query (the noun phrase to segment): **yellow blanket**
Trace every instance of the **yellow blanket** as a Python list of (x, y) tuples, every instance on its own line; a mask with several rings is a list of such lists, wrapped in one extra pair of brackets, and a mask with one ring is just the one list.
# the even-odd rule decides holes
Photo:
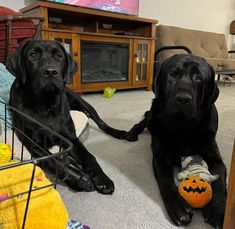
[[(51, 186), (44, 189), (33, 191), (31, 194), (26, 222), (25, 229), (65, 229), (67, 224), (68, 218), (68, 214), (66, 209), (58, 192)], [(32, 177), (33, 164), (27, 164), (12, 168), (0, 171), (0, 199), (8, 196), (15, 195), (21, 192), (27, 191), (29, 190), (31, 175)], [(0, 202), (0, 229), (20, 229), (22, 225), (28, 194), (8, 199)], [(35, 175), (33, 183), (33, 188), (38, 188), (50, 184), (50, 182), (45, 176), (44, 172), (38, 167), (36, 167)]]

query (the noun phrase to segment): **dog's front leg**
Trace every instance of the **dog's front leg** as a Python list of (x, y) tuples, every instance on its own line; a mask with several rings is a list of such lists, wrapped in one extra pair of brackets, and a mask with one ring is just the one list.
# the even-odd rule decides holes
[(212, 188), (212, 199), (209, 203), (203, 210), (203, 214), (205, 221), (212, 225), (215, 228), (222, 229), (223, 225), (226, 201), (227, 192), (226, 187), (226, 168), (223, 162), (221, 157), (215, 140), (208, 141), (203, 151), (204, 152), (203, 157), (203, 158), (207, 163), (210, 173), (219, 175), (218, 179), (211, 184)]
[(90, 153), (79, 139), (74, 139), (76, 140), (72, 140), (72, 141), (74, 148), (72, 154), (73, 158), (82, 164), (83, 167), (86, 172), (86, 173), (90, 175), (95, 187), (98, 192), (105, 194), (112, 194), (114, 191), (114, 184), (112, 180), (104, 173), (97, 161), (95, 157)]
[(174, 182), (174, 166), (167, 154), (160, 149), (156, 138), (153, 135), (152, 139), (153, 161), (153, 168), (156, 179), (157, 179), (161, 195), (167, 211), (171, 219), (175, 224), (179, 226), (188, 224), (191, 220), (192, 216), (191, 208), (186, 202), (179, 194), (176, 186)]

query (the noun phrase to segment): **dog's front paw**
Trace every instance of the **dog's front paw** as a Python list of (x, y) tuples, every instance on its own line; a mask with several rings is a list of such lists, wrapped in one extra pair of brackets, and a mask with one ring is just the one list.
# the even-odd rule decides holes
[(132, 129), (127, 132), (126, 133), (125, 139), (129, 141), (137, 141), (138, 140), (139, 130), (138, 132), (136, 126), (138, 125), (135, 125)]
[(180, 195), (176, 195), (176, 197), (174, 198), (169, 198), (165, 204), (166, 206), (167, 211), (172, 221), (178, 226), (182, 225), (186, 225), (191, 222), (192, 216), (193, 214), (191, 208), (186, 202)]
[(103, 194), (111, 194), (113, 193), (115, 188), (114, 185), (113, 181), (105, 174), (103, 173), (99, 174), (101, 173), (97, 174), (93, 174), (92, 176), (92, 180), (97, 191)]
[(113, 129), (105, 132), (107, 132), (107, 133), (114, 137), (118, 139), (126, 139), (127, 131), (123, 130), (119, 130), (111, 128)]
[(84, 175), (86, 176), (76, 177), (70, 177), (69, 179), (65, 180), (65, 181), (71, 189), (78, 191), (82, 191), (89, 192), (95, 191), (96, 189), (92, 181), (92, 180), (89, 175)]
[(217, 229), (221, 229), (223, 228), (223, 224), (225, 209), (226, 201), (226, 197), (216, 196), (218, 197), (213, 197), (213, 198), (209, 204), (203, 209), (203, 215), (205, 222), (209, 223), (211, 226)]
[(128, 141), (137, 141), (138, 139), (138, 135), (134, 134), (130, 131), (126, 133), (125, 139)]
[(127, 131), (129, 132), (123, 131), (122, 130), (119, 138), (122, 139), (124, 139), (128, 141), (137, 141), (138, 139), (138, 135), (136, 134), (132, 131)]

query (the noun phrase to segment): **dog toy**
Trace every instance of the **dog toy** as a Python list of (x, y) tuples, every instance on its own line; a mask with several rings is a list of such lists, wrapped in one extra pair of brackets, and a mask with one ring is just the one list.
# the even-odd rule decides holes
[(212, 189), (210, 183), (216, 180), (220, 176), (216, 175), (213, 175), (209, 172), (208, 167), (205, 161), (198, 155), (191, 156), (182, 158), (181, 161), (182, 170), (178, 173), (177, 177), (178, 183), (179, 181), (178, 190), (179, 194), (185, 199), (188, 204), (194, 208), (202, 208), (207, 205), (210, 201), (212, 197)]
[(75, 220), (69, 219), (68, 224), (66, 229), (90, 229), (88, 226), (84, 225), (83, 225), (79, 222)]
[(14, 150), (13, 152), (11, 146), (8, 146), (10, 145), (4, 143), (0, 143), (0, 165), (3, 164), (10, 162), (12, 158), (12, 153), (13, 155), (15, 154)]
[(116, 91), (116, 90), (117, 89), (108, 87), (104, 89), (103, 97), (110, 98), (111, 98)]

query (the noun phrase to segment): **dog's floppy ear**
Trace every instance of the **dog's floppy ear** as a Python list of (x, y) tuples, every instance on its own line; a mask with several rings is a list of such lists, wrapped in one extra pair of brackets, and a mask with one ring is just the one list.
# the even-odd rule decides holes
[(160, 85), (160, 77), (163, 66), (163, 63), (159, 63), (157, 64), (156, 65), (156, 73), (154, 75), (152, 87), (152, 90), (155, 95), (155, 98), (159, 98), (160, 90), (159, 83)]
[(16, 77), (17, 82), (23, 85), (25, 84), (26, 80), (26, 73), (25, 62), (24, 51), (28, 43), (28, 41), (27, 41), (21, 45), (17, 48), (15, 53), (7, 60), (6, 65), (7, 70)]
[(66, 51), (64, 47), (60, 42), (56, 41), (61, 48), (64, 53), (66, 60), (65, 59), (64, 74), (64, 79), (65, 83), (71, 83), (73, 76), (77, 70), (77, 62), (73, 60), (73, 59), (70, 54)]
[(206, 93), (207, 97), (207, 105), (209, 106), (213, 104), (214, 104), (217, 99), (219, 95), (219, 89), (215, 81), (215, 73), (212, 67), (209, 64), (210, 72), (211, 76), (209, 84), (209, 87), (207, 88), (208, 92)]

